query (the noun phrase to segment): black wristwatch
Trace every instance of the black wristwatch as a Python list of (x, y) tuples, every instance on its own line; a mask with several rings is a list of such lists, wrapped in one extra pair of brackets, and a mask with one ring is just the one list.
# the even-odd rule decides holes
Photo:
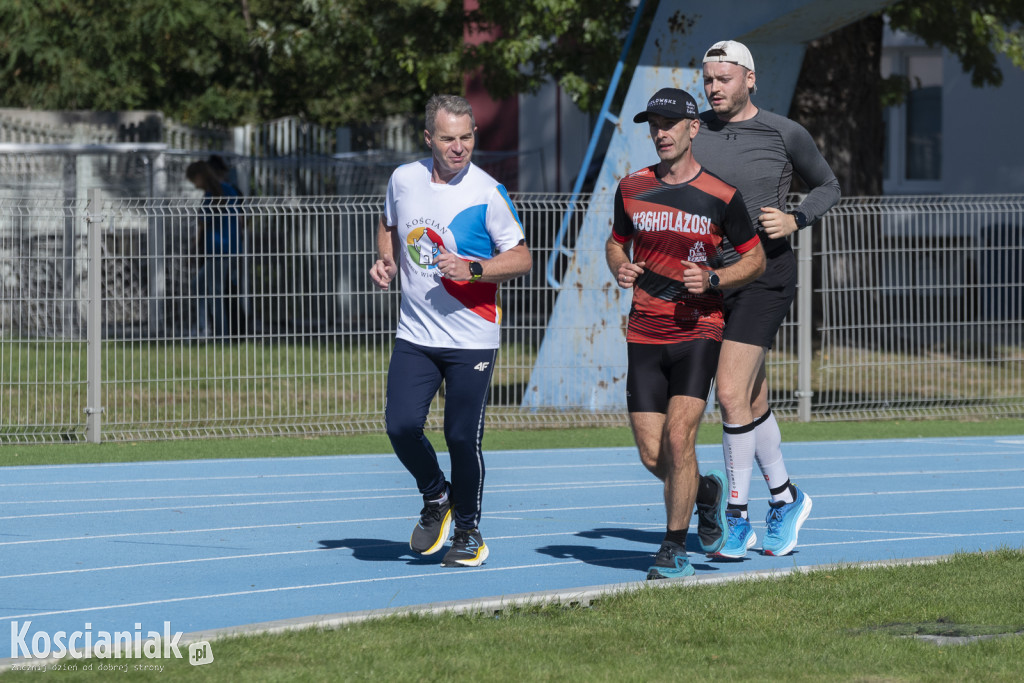
[(802, 229), (806, 227), (808, 223), (807, 219), (805, 214), (799, 211), (795, 211), (790, 213), (794, 218), (798, 229)]
[(712, 269), (709, 273), (709, 290), (717, 290), (720, 285), (720, 278), (718, 274)]
[(469, 263), (469, 269), (471, 276), (469, 280), (470, 282), (474, 282), (478, 280), (482, 277), (483, 273), (482, 265), (478, 262), (473, 261)]

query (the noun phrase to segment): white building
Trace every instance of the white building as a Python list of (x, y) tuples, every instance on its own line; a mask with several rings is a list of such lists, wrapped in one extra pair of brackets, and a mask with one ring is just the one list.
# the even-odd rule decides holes
[(909, 79), (912, 89), (903, 106), (890, 108), (886, 113), (886, 138), (883, 189), (885, 194), (957, 194), (1024, 193), (1024, 136), (1019, 132), (1020, 113), (1024, 107), (1024, 71), (1014, 66), (1007, 57), (1000, 56), (998, 62), (1003, 74), (1002, 86), (977, 88), (972, 85), (970, 74), (964, 72), (957, 57), (944, 49), (930, 48), (916, 36), (890, 30), (887, 25), (883, 41), (882, 75), (903, 74)]

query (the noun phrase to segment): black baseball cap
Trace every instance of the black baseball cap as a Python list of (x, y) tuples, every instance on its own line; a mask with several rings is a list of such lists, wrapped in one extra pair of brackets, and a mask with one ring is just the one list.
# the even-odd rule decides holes
[(662, 88), (651, 97), (647, 104), (646, 110), (636, 114), (633, 118), (635, 123), (647, 122), (650, 114), (656, 114), (671, 119), (696, 119), (698, 115), (697, 103), (693, 97), (684, 90), (672, 88)]

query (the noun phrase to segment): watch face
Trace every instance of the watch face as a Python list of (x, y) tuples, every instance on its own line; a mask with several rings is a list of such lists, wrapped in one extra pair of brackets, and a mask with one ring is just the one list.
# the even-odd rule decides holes
[(469, 268), (471, 275), (480, 277), (483, 273), (482, 265), (478, 262), (472, 262), (469, 264)]
[(713, 272), (709, 276), (709, 284), (711, 288), (718, 288), (720, 283), (720, 279), (717, 273)]

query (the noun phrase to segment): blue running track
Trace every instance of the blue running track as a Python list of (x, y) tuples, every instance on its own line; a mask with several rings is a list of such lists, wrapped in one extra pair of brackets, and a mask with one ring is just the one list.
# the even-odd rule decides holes
[[(633, 447), (577, 450), (488, 452), (482, 533), (492, 553), (482, 568), (441, 569), (442, 552), (426, 558), (412, 554), (406, 542), (422, 505), (409, 476), (392, 454), (0, 468), (0, 658), (9, 657), (12, 624), (32, 621), (30, 632), (161, 630), (165, 621), (184, 634), (380, 609), (642, 581), (665, 529), (661, 484), (643, 468)], [(833, 564), (901, 560), (1024, 545), (1024, 436), (785, 444), (786, 461), (795, 483), (813, 498), (813, 510), (792, 556), (772, 557), (760, 553), (768, 493), (755, 469), (749, 508), (758, 543), (743, 560), (715, 560), (691, 553), (698, 577)], [(701, 471), (722, 467), (721, 446), (699, 446)]]

